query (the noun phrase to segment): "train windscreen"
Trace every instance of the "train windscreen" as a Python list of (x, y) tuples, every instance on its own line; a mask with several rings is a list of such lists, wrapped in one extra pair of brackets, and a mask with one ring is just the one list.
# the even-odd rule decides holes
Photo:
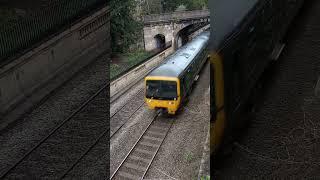
[(165, 100), (174, 100), (176, 97), (177, 99), (177, 84), (175, 81), (171, 81), (153, 80), (150, 80), (146, 81), (146, 98), (152, 99)]

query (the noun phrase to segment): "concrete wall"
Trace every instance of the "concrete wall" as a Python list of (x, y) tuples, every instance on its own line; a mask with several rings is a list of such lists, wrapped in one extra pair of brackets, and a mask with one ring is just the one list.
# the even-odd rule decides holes
[(115, 96), (119, 96), (120, 95), (127, 90), (133, 85), (139, 81), (144, 77), (156, 67), (158, 67), (165, 59), (168, 56), (173, 52), (173, 48), (171, 47), (170, 47), (156, 56), (145, 62), (119, 78), (115, 80), (110, 83), (110, 94), (111, 102)]
[(84, 61), (86, 65), (96, 58), (104, 52), (110, 49), (110, 28), (109, 19), (110, 21), (109, 9), (105, 7), (92, 15), (78, 22), (66, 30), (47, 41), (20, 57), (14, 60), (9, 64), (0, 68), (0, 114), (3, 114), (10, 109), (40, 88), (44, 86), (47, 82), (79, 61)]

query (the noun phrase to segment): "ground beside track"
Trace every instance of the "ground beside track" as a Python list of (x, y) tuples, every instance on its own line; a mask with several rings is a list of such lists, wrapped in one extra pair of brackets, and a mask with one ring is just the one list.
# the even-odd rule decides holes
[(318, 18), (320, 15), (320, 1), (312, 0), (305, 1), (305, 5), (289, 31), (287, 45), (282, 55), (279, 60), (265, 75), (266, 79), (261, 98), (257, 100), (258, 108), (254, 118), (249, 126), (243, 133), (238, 141), (234, 143), (235, 147), (230, 157), (225, 157), (223, 164), (219, 164), (220, 168), (212, 169), (216, 174), (214, 179), (224, 179), (281, 178), (295, 178), (299, 179), (320, 177), (320, 97), (316, 96), (316, 85), (320, 76), (320, 22)]

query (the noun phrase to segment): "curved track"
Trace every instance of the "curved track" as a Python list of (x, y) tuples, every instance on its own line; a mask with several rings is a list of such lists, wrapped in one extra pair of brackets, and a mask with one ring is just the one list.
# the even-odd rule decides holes
[(171, 120), (166, 119), (166, 121), (158, 117), (159, 113), (156, 113), (153, 118), (153, 119), (138, 139), (124, 159), (112, 175), (110, 179), (143, 179), (147, 172), (150, 166), (168, 133), (174, 121), (175, 120), (169, 119)]
[[(64, 120), (42, 139), (16, 162), (0, 176), (0, 178), (34, 178), (45, 178), (52, 177), (50, 178), (64, 177), (95, 145), (108, 131), (107, 122), (106, 118), (108, 109), (108, 104), (106, 100), (108, 84), (101, 88), (67, 118)], [(63, 174), (54, 174), (50, 173), (51, 169), (58, 170)]]

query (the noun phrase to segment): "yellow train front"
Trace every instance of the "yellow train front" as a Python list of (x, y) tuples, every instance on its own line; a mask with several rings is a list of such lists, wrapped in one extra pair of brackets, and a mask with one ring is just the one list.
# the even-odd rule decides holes
[(203, 32), (193, 40), (185, 45), (181, 48), (177, 50), (174, 54), (168, 57), (165, 62), (151, 72), (145, 79), (145, 101), (150, 109), (155, 109), (170, 114), (176, 114), (182, 103), (186, 98), (190, 94), (194, 80), (198, 74), (206, 60), (208, 55), (208, 51), (207, 47), (210, 33), (208, 32)]
[(179, 107), (181, 101), (180, 90), (180, 82), (178, 78), (171, 77), (157, 76), (149, 76), (145, 78), (145, 88), (146, 86), (145, 100), (149, 108), (152, 109), (163, 110), (161, 111), (166, 112), (169, 114), (175, 114)]

